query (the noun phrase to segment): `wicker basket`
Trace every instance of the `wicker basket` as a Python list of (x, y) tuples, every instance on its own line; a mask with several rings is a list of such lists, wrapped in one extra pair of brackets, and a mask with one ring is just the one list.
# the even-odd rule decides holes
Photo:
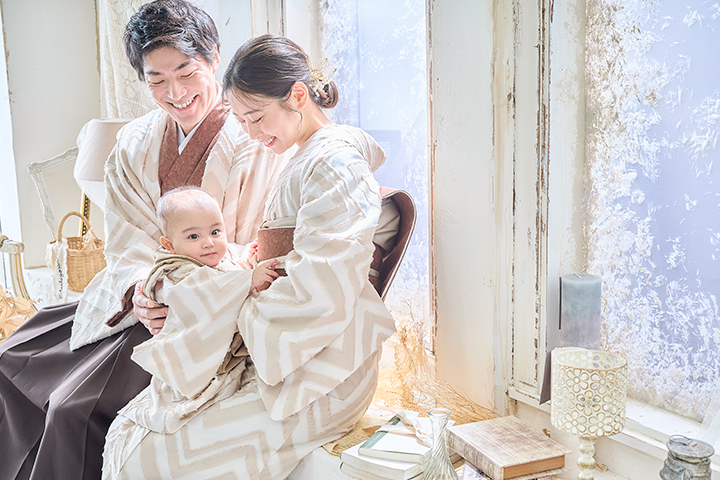
[(97, 238), (87, 218), (78, 212), (71, 211), (66, 214), (60, 222), (58, 227), (57, 242), (59, 242), (63, 239), (62, 232), (65, 221), (71, 216), (78, 216), (87, 227), (87, 232), (84, 236), (69, 237), (65, 237), (68, 245), (67, 254), (67, 277), (69, 289), (78, 292), (82, 292), (95, 275), (105, 267), (106, 263), (104, 255), (104, 241)]

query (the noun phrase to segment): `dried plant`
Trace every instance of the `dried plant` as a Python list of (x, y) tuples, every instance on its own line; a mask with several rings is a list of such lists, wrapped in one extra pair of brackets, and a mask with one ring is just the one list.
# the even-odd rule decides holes
[(460, 424), (490, 419), (500, 416), (495, 412), (474, 402), (466, 396), (435, 376), (434, 360), (422, 343), (422, 327), (416, 321), (400, 319), (396, 333), (387, 341), (394, 346), (394, 365), (380, 369), (378, 386), (375, 396), (375, 401), (383, 404), (390, 409), (406, 409), (419, 412), (424, 415), (430, 408), (437, 407), (448, 408), (451, 412), (451, 419)]

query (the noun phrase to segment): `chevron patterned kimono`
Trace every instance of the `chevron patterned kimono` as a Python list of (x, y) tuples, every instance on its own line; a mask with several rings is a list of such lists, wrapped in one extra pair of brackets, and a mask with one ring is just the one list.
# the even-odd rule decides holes
[[(317, 131), (289, 162), (271, 193), (265, 215), (267, 225), (295, 225), (294, 248), (286, 257), (287, 277), (280, 277), (265, 291), (251, 294), (248, 271), (221, 272), (200, 267), (175, 286), (168, 303), (185, 305), (171, 313), (161, 334), (136, 348), (133, 358), (181, 396), (200, 399), (209, 387), (214, 393), (210, 402), (199, 401), (181, 417), (156, 409), (152, 384), (120, 411), (108, 434), (104, 455), (103, 479), (283, 479), (313, 449), (344, 434), (363, 414), (375, 394), (380, 346), (395, 330), (394, 321), (367, 277), (373, 250), (372, 239), (379, 219), (381, 198), (372, 172), (384, 162), (384, 153), (368, 135), (356, 128), (332, 125)], [(238, 331), (251, 358), (222, 376), (218, 371)], [(221, 376), (233, 377), (219, 389), (212, 384)]]

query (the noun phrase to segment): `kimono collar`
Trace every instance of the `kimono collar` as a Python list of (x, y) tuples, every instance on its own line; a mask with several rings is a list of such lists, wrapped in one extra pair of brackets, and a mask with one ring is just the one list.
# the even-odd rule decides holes
[(197, 127), (181, 153), (178, 152), (177, 123), (168, 115), (165, 130), (160, 150), (158, 175), (160, 183), (161, 195), (179, 186), (189, 185), (200, 186), (209, 154), (217, 140), (229, 113), (229, 108), (223, 101), (217, 102), (215, 106)]

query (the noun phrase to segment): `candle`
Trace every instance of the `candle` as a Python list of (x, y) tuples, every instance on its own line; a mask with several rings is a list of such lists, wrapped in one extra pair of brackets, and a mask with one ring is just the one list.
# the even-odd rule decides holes
[(586, 274), (573, 274), (560, 277), (560, 326), (561, 346), (566, 347), (570, 346), (598, 350), (600, 346), (601, 297), (602, 281), (599, 276)]

